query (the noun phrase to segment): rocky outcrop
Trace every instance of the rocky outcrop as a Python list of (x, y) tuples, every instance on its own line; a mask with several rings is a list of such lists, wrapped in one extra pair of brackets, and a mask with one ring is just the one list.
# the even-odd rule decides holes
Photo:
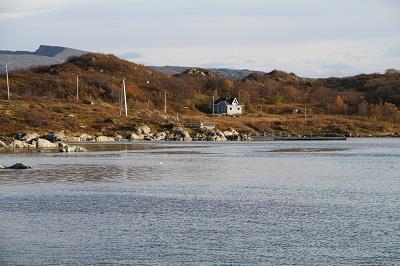
[(218, 75), (208, 70), (197, 68), (189, 68), (179, 75), (197, 75), (211, 77), (218, 77)]
[(235, 130), (236, 129), (231, 128), (228, 130), (223, 132), (227, 140), (234, 141), (236, 141), (241, 140), (240, 135), (240, 133)]
[(27, 142), (31, 141), (31, 140), (39, 137), (39, 134), (35, 133), (28, 133), (24, 132), (21, 132), (17, 133), (14, 137), (15, 140), (24, 141), (22, 142)]
[(31, 140), (30, 144), (36, 147), (37, 148), (42, 149), (46, 149), (57, 148), (57, 143), (53, 143), (45, 139), (40, 138), (36, 138), (38, 139)]
[(40, 138), (42, 138), (52, 142), (60, 141), (64, 141), (66, 140), (66, 136), (64, 131), (59, 131), (61, 132), (51, 132), (47, 133)]
[(175, 128), (173, 133), (174, 133), (176, 139), (180, 141), (192, 141), (192, 138), (189, 133), (185, 128), (179, 127), (177, 128)]
[(9, 147), (13, 149), (32, 149), (36, 148), (36, 145), (34, 144), (32, 144), (19, 140), (16, 139), (12, 141)]
[(250, 136), (246, 134), (237, 132), (235, 129), (231, 128), (228, 130), (223, 132), (227, 140), (232, 141), (248, 141), (252, 140)]
[(149, 128), (147, 125), (142, 125), (144, 126), (140, 126), (135, 129), (135, 133), (139, 135), (149, 135), (151, 132), (150, 126)]
[(62, 143), (60, 143), (59, 142), (58, 147), (59, 152), (83, 152), (88, 151), (84, 148), (79, 146), (70, 145)]
[(192, 141), (192, 138), (189, 133), (185, 128), (180, 127), (176, 127), (169, 131), (167, 131), (164, 139), (166, 140), (177, 141)]
[(215, 128), (213, 129), (202, 129), (198, 132), (196, 134), (194, 138), (194, 140), (199, 141), (225, 141), (227, 140), (223, 132)]
[(144, 125), (134, 128), (133, 132), (128, 133), (126, 132), (122, 135), (116, 135), (113, 137), (97, 134), (95, 138), (87, 134), (82, 134), (79, 136), (66, 136), (64, 131), (47, 133), (41, 137), (36, 133), (29, 133), (21, 132), (15, 135), (15, 139), (8, 146), (3, 142), (0, 141), (0, 149), (6, 148), (19, 149), (58, 149), (63, 152), (80, 151), (84, 151), (85, 149), (75, 146), (64, 146), (67, 144), (57, 144), (65, 141), (74, 142), (87, 141), (106, 142), (123, 141), (127, 135), (129, 140), (152, 141), (194, 141), (243, 141), (252, 140), (249, 135), (239, 132), (232, 128), (225, 131), (222, 131), (216, 128), (203, 128), (189, 129), (172, 124), (168, 127), (163, 128), (167, 131), (151, 132), (150, 126)]
[(131, 140), (153, 140), (154, 133), (153, 135), (151, 132), (151, 128), (146, 125), (141, 125), (143, 126), (136, 127), (130, 135), (129, 138)]

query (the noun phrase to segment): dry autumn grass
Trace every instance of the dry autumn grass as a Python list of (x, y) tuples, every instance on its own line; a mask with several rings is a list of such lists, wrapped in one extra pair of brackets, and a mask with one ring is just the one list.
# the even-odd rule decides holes
[(24, 101), (18, 100), (9, 102), (2, 100), (0, 104), (0, 135), (5, 136), (21, 131), (42, 132), (66, 130), (72, 134), (88, 133), (93, 134), (100, 132), (104, 134), (127, 134), (135, 125), (147, 124), (156, 131), (172, 123), (177, 125), (190, 121), (204, 121), (215, 122), (218, 128), (224, 130), (232, 127), (241, 132), (256, 132), (295, 134), (323, 134), (330, 133), (360, 135), (365, 136), (369, 135), (380, 136), (389, 135), (400, 132), (399, 124), (381, 123), (364, 117), (356, 116), (328, 115), (308, 115), (305, 123), (303, 115), (249, 114), (237, 117), (206, 115), (196, 111), (187, 110), (179, 115), (179, 123), (176, 119), (176, 113), (165, 115), (159, 110), (136, 110), (130, 109), (128, 117), (119, 115), (118, 105), (105, 102), (98, 102), (93, 105), (89, 105), (70, 101)]
[[(155, 72), (144, 66), (125, 61), (111, 55), (89, 54), (84, 56), (72, 58), (65, 64), (38, 67), (27, 70), (14, 71), (10, 75), (12, 91), (12, 102), (0, 100), (0, 135), (9, 135), (19, 131), (33, 131), (38, 132), (66, 130), (74, 134), (84, 133), (127, 134), (135, 125), (146, 124), (156, 130), (189, 121), (208, 121), (217, 123), (217, 127), (223, 130), (231, 127), (242, 132), (249, 132), (295, 134), (319, 134), (332, 133), (348, 135), (390, 135), (400, 132), (400, 112), (397, 107), (399, 96), (400, 74), (386, 75), (379, 74), (363, 75), (345, 78), (323, 79), (305, 79), (292, 74), (279, 71), (273, 71), (264, 75), (251, 75), (240, 81), (232, 81), (216, 76), (205, 76), (193, 74), (185, 74), (170, 76)], [(224, 95), (236, 95), (245, 106), (246, 113), (239, 117), (209, 116), (212, 94), (216, 97)], [(118, 99), (122, 78), (126, 78), (129, 117), (119, 116)], [(80, 76), (80, 99), (96, 102), (93, 106), (79, 103), (75, 100), (75, 89), (76, 75)], [(0, 78), (0, 99), (7, 99), (5, 78)], [(168, 116), (162, 113), (164, 102), (164, 91), (168, 94)], [(307, 104), (307, 120), (305, 123), (302, 111)], [(298, 115), (291, 113), (295, 109), (301, 110)], [(383, 95), (388, 102), (379, 101)], [(179, 123), (175, 117), (179, 113)]]

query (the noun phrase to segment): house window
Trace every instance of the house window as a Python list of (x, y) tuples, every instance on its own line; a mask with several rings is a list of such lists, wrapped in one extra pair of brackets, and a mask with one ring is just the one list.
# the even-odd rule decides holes
[(239, 111), (240, 109), (238, 106), (237, 110)]
[(231, 110), (232, 110), (232, 107), (228, 108)]

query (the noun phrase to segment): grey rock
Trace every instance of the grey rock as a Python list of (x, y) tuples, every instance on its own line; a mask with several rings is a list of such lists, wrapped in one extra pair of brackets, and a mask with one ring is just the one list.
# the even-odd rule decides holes
[(93, 139), (94, 138), (90, 135), (86, 134), (81, 134), (80, 137), (80, 141), (92, 141)]
[(9, 169), (29, 169), (33, 168), (29, 165), (22, 163), (17, 163), (11, 166), (5, 168)]
[(9, 147), (4, 143), (4, 142), (0, 140), (0, 149), (5, 148)]
[(79, 146), (70, 145), (62, 143), (60, 143), (59, 142), (58, 147), (59, 152), (85, 152), (88, 151), (84, 148)]
[(223, 132), (215, 128), (213, 129), (204, 129), (206, 128), (202, 129), (198, 132), (197, 133), (194, 138), (197, 141), (225, 141), (227, 140)]
[(166, 136), (166, 132), (158, 132), (153, 135), (153, 139), (157, 141), (165, 140)]
[(180, 141), (192, 141), (192, 137), (190, 135), (188, 131), (181, 127), (176, 127), (178, 128), (173, 128), (171, 132), (167, 131), (169, 132), (166, 133), (165, 140)]
[(148, 125), (145, 125), (138, 127), (135, 129), (135, 133), (139, 135), (149, 135), (151, 131), (150, 127), (146, 126)]
[(115, 141), (122, 141), (123, 140), (123, 136), (121, 135), (116, 135), (114, 138)]
[(30, 144), (20, 140), (13, 140), (10, 145), (9, 147), (15, 149), (24, 149), (29, 148), (27, 149), (32, 149), (36, 148), (36, 144)]
[(45, 139), (39, 138), (37, 139), (31, 143), (34, 144), (33, 142), (35, 142), (37, 148), (43, 148), (41, 149), (45, 148), (43, 149), (50, 148), (57, 148), (57, 143), (53, 143)]
[(175, 135), (183, 141), (192, 141), (192, 137), (190, 136), (189, 132), (184, 129), (185, 128), (179, 127), (177, 128), (175, 128)]
[(143, 138), (143, 135), (139, 135), (135, 133), (131, 133), (130, 137), (128, 138), (131, 140), (143, 140), (144, 136)]
[(26, 142), (32, 141), (31, 140), (39, 137), (39, 134), (35, 133), (28, 133), (24, 132), (20, 132), (18, 133), (13, 137), (17, 140), (23, 141)]
[(51, 132), (47, 133), (40, 138), (42, 138), (52, 142), (61, 141), (65, 141), (66, 139), (66, 137), (64, 131), (59, 131), (61, 132)]
[(235, 130), (236, 129), (231, 128), (228, 130), (223, 132), (227, 140), (236, 141), (241, 140), (240, 133)]

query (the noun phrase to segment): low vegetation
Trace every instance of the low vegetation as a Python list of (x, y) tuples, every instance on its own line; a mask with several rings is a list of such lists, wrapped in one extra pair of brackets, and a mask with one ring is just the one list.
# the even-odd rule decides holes
[[(4, 135), (23, 130), (48, 131), (64, 129), (73, 132), (100, 132), (129, 130), (132, 126), (145, 123), (157, 128), (173, 123), (196, 120), (216, 122), (219, 128), (224, 129), (232, 127), (240, 131), (280, 134), (336, 133), (350, 135), (392, 135), (399, 132), (400, 114), (400, 74), (396, 72), (384, 74), (373, 74), (342, 78), (312, 79), (299, 77), (294, 74), (276, 70), (266, 74), (251, 74), (240, 81), (229, 80), (206, 71), (193, 70), (177, 75), (168, 75), (155, 72), (144, 66), (122, 60), (112, 55), (96, 54), (88, 54), (71, 58), (64, 64), (49, 66), (42, 66), (10, 73), (11, 94), (12, 102), (7, 101), (5, 77), (0, 79), (0, 104), (0, 134)], [(212, 96), (216, 97), (234, 95), (245, 105), (245, 114), (240, 117), (209, 116)], [(128, 117), (119, 116), (118, 101), (122, 78), (126, 78), (129, 113)], [(76, 75), (79, 75), (80, 93), (80, 103), (76, 99)], [(163, 114), (165, 92), (167, 96), (167, 115)]]

